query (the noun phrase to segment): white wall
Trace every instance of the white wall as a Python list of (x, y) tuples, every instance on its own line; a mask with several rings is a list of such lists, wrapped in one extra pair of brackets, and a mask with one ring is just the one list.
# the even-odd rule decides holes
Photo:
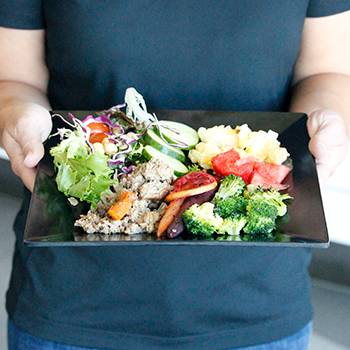
[(350, 246), (350, 227), (349, 223), (350, 219), (350, 151), (345, 161), (338, 167), (336, 171), (326, 184), (321, 184), (321, 189), (327, 224), (328, 229), (331, 241), (341, 244), (348, 245)]
[(0, 150), (0, 158), (4, 159), (8, 159), (7, 155), (3, 149), (1, 147)]

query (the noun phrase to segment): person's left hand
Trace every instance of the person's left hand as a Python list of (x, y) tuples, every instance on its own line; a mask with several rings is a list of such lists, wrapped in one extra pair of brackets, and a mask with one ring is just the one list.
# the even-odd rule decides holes
[(318, 174), (321, 181), (325, 181), (334, 171), (337, 167), (346, 157), (348, 150), (349, 141), (345, 124), (342, 117), (336, 112), (328, 110), (318, 110), (310, 114), (308, 118), (307, 125), (308, 131), (311, 139), (309, 145), (310, 152), (313, 154), (316, 159)]

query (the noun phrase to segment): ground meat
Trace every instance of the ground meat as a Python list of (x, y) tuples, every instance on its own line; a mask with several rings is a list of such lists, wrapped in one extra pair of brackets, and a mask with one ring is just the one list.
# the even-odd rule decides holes
[(143, 232), (143, 230), (141, 226), (135, 223), (131, 223), (124, 226), (125, 228), (123, 232), (123, 233), (128, 234), (137, 234)]
[(129, 212), (128, 217), (129, 218), (131, 222), (135, 222), (138, 223), (143, 215), (144, 214), (150, 210), (148, 207), (149, 203), (149, 201), (145, 200), (135, 200)]
[(102, 217), (106, 216), (107, 211), (110, 207), (116, 200), (118, 197), (120, 193), (120, 190), (116, 191), (118, 192), (113, 192), (102, 194), (101, 200), (98, 202), (97, 207), (96, 209), (100, 216)]
[[(154, 233), (167, 205), (162, 200), (172, 189), (171, 183), (175, 180), (172, 168), (158, 160), (152, 160), (137, 166), (132, 173), (121, 177), (120, 184), (116, 189), (116, 193), (107, 194), (102, 198), (95, 209), (90, 209), (86, 215), (81, 215), (80, 219), (76, 221), (75, 226), (81, 227), (88, 233), (102, 233), (107, 234), (124, 233), (129, 235), (143, 233)], [(123, 189), (133, 192), (136, 197), (127, 215), (121, 220), (112, 220), (106, 214), (108, 209), (118, 196)]]
[(139, 194), (140, 198), (152, 200), (160, 200), (166, 196), (172, 189), (172, 186), (166, 182), (156, 181), (152, 181), (148, 182), (145, 182), (139, 189)]
[(96, 209), (92, 209), (85, 215), (81, 215), (80, 219), (75, 222), (75, 226), (81, 227), (88, 233), (93, 233), (98, 232), (106, 234), (115, 233), (120, 233), (122, 228), (122, 221), (115, 221), (111, 220), (107, 217), (102, 217), (97, 213)]
[(126, 186), (131, 185), (136, 181), (136, 182), (140, 181), (140, 178), (143, 177), (145, 181), (149, 181), (153, 180), (171, 182), (174, 180), (174, 176), (173, 171), (168, 165), (157, 159), (151, 159), (151, 160), (136, 167), (132, 173), (123, 177), (126, 182)]
[(121, 180), (121, 184), (123, 188), (128, 189), (138, 194), (139, 198), (142, 199), (159, 200), (163, 199), (165, 195), (171, 191), (171, 184), (175, 179), (173, 171), (169, 166), (156, 159), (153, 159), (148, 162), (140, 165), (130, 174), (123, 176)]
[(156, 225), (160, 220), (161, 216), (159, 212), (155, 211), (148, 211), (150, 212), (146, 212), (142, 217), (142, 219), (140, 225), (144, 232), (151, 233), (155, 231)]

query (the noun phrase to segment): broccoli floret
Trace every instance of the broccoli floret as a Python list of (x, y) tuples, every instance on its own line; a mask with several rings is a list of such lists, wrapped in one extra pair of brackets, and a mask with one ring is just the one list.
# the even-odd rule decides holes
[(195, 235), (202, 235), (209, 236), (216, 232), (222, 223), (223, 219), (214, 213), (214, 206), (211, 202), (206, 202), (200, 205), (196, 204), (193, 205), (183, 213), (183, 219), (188, 231)]
[(238, 236), (240, 232), (243, 228), (247, 222), (247, 220), (245, 216), (241, 215), (234, 218), (224, 219), (218, 231), (219, 234), (226, 234), (234, 236)]
[(231, 197), (220, 200), (217, 201), (215, 207), (215, 213), (216, 213), (223, 218), (232, 218), (236, 216), (238, 216), (242, 214), (245, 214), (247, 203), (246, 199), (242, 196), (234, 196), (236, 197)]
[(275, 202), (271, 200), (271, 196), (267, 190), (266, 192), (262, 189), (256, 189), (255, 191), (251, 192), (245, 194), (247, 198), (248, 202), (247, 207), (247, 214), (248, 224), (244, 227), (244, 232), (252, 235), (256, 234), (263, 235), (267, 235), (273, 231), (276, 227), (276, 219), (278, 215), (279, 206), (277, 206)]
[(244, 191), (246, 186), (245, 183), (241, 177), (232, 174), (227, 176), (221, 181), (219, 189), (216, 194), (214, 200), (216, 202), (225, 199), (229, 197), (234, 197), (242, 195)]
[(247, 224), (243, 229), (244, 232), (250, 234), (261, 234), (265, 235), (268, 234), (274, 230), (276, 226), (274, 218), (267, 217), (265, 216), (261, 216), (257, 214), (252, 214), (248, 216), (247, 220)]
[(253, 198), (248, 201), (248, 204), (246, 208), (247, 210), (248, 216), (252, 216), (253, 215), (267, 217), (272, 219), (275, 220), (278, 214), (278, 212), (277, 207), (266, 200), (258, 198)]
[(215, 212), (223, 218), (232, 218), (238, 215), (244, 214), (246, 209), (246, 201), (242, 194), (243, 194), (245, 188), (245, 184), (241, 177), (233, 175), (229, 175), (222, 180), (219, 189), (214, 198), (215, 208)]
[[(261, 188), (258, 188), (253, 191), (245, 191), (245, 196), (249, 201), (249, 203), (255, 202), (256, 203), (260, 202), (267, 206), (267, 204), (276, 208), (277, 212), (277, 216), (282, 216), (286, 214), (287, 210), (287, 205), (283, 202), (293, 198), (288, 194), (282, 194), (277, 190), (272, 188), (268, 190), (265, 190)], [(250, 204), (248, 204), (248, 209)]]

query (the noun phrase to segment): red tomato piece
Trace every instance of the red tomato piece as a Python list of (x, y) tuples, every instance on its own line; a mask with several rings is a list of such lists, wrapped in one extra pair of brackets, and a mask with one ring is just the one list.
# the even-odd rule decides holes
[(280, 183), (284, 180), (291, 170), (290, 168), (284, 165), (280, 165), (262, 162), (258, 162), (256, 163), (255, 164), (255, 172), (257, 172), (262, 176), (271, 180), (271, 182), (276, 183)]
[(173, 185), (176, 192), (188, 190), (193, 189), (210, 184), (216, 181), (215, 177), (203, 171), (194, 171), (182, 176), (175, 181)]
[(222, 153), (221, 153), (211, 159), (211, 161), (212, 167), (215, 172), (216, 173), (220, 175), (225, 176), (232, 174), (231, 170), (234, 166), (236, 161), (240, 159), (239, 153), (233, 149)]
[(107, 133), (111, 130), (110, 129), (108, 125), (101, 122), (92, 122), (87, 125), (87, 126), (91, 131), (91, 133)]
[(90, 137), (89, 140), (91, 144), (99, 142), (101, 143), (107, 136), (106, 134), (102, 133), (92, 133), (91, 135), (90, 133)]
[(102, 142), (104, 138), (108, 137), (107, 136), (107, 134), (110, 130), (109, 126), (107, 124), (100, 122), (92, 122), (87, 125), (91, 132), (89, 140), (91, 143)]

